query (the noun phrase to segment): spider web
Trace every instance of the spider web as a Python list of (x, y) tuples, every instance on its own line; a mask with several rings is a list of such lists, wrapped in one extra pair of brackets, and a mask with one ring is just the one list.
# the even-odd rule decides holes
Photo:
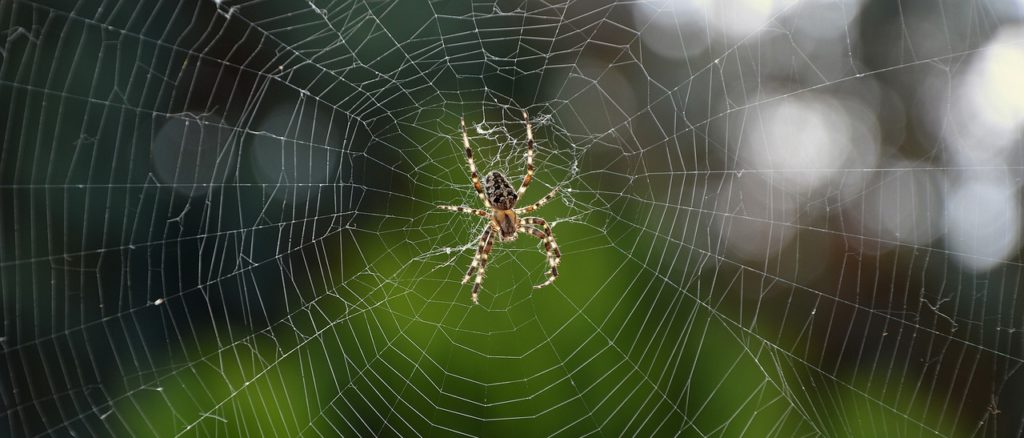
[[(72, 2), (11, 0), (0, 3), (0, 133), (0, 290), (2, 294), (2, 428), (14, 436), (63, 435), (333, 436), (338, 435), (608, 435), (765, 436), (1020, 435), (1024, 429), (1020, 235), (1021, 140), (1024, 100), (1018, 78), (1024, 66), (1024, 5), (1013, 1), (733, 0), (715, 3), (684, 0), (644, 2), (108, 1)], [(559, 280), (537, 291), (547, 269), (543, 248), (531, 236), (495, 246), (477, 307), (461, 282), (485, 221), (436, 209), (438, 203), (479, 207), (463, 158), (458, 120), (465, 116), (480, 170), (502, 170), (517, 183), (525, 172), (523, 108), (529, 112), (537, 142), (537, 175), (521, 206), (558, 187), (557, 200), (534, 213), (551, 223), (563, 254)]]

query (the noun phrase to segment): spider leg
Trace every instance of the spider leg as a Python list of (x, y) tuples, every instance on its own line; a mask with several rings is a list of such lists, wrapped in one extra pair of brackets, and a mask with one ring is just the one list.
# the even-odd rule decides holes
[(561, 255), (551, 229), (545, 220), (537, 217), (530, 217), (522, 219), (522, 224), (533, 226), (530, 228), (536, 228), (541, 229), (544, 233), (546, 238), (550, 238), (550, 240), (552, 251), (555, 255), (556, 260), (560, 260)]
[[(478, 293), (481, 286), (488, 259), (493, 246), (493, 240), (490, 235), (486, 240), (486, 245), (482, 247), (479, 257), (479, 266), (478, 268), (474, 286), (472, 292), (471, 297), (474, 304), (478, 304)], [(490, 229), (489, 225), (487, 229)]]
[(533, 204), (526, 207), (514, 209), (515, 214), (525, 214), (530, 213), (538, 209), (556, 197), (557, 187), (543, 198), (537, 202)]
[(540, 288), (549, 285), (554, 282), (558, 275), (557, 267), (560, 263), (561, 254), (551, 230), (550, 226), (542, 218), (524, 218), (521, 222), (522, 226), (530, 231), (536, 237), (542, 240), (548, 253), (548, 260), (550, 267), (548, 278), (544, 283), (534, 286), (534, 288)]
[(532, 235), (537, 238), (543, 243), (544, 243), (546, 255), (549, 263), (560, 256), (560, 252), (556, 258), (550, 241), (545, 233), (539, 229), (533, 226), (525, 224), (520, 225), (519, 232)]
[(527, 167), (526, 174), (521, 185), (518, 190), (518, 196), (522, 197), (531, 181), (532, 181), (535, 168), (533, 164), (534, 148), (534, 142), (532, 132), (532, 126), (530, 122), (526, 111), (524, 109), (523, 114), (527, 129)]
[(460, 206), (438, 205), (437, 207), (441, 209), (453, 211), (463, 213), (467, 213), (483, 217), (489, 216), (489, 213), (483, 210)]
[(467, 272), (462, 281), (462, 284), (466, 284), (469, 280), (474, 272), (477, 268), (480, 262), (481, 257), (480, 257), (486, 244), (490, 239), (492, 231), (492, 226), (487, 225), (478, 243), (478, 247), (471, 264)]
[(473, 153), (468, 138), (464, 118), (460, 118), (460, 123), (467, 161), (471, 172), (471, 179), (481, 201), (488, 209), (492, 208), (488, 200), (481, 184), (478, 172), (473, 157)]
[(554, 243), (554, 237), (546, 235), (542, 230), (530, 225), (524, 225), (522, 229), (524, 233), (528, 232), (539, 239), (544, 244), (546, 253), (549, 259), (555, 260), (556, 265), (560, 263), (560, 258), (561, 256), (560, 251)]

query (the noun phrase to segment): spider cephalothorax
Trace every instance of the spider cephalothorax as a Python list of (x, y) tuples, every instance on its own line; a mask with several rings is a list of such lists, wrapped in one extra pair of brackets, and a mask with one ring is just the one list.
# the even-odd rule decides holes
[(548, 279), (543, 283), (534, 287), (538, 288), (551, 284), (558, 275), (557, 269), (561, 256), (550, 227), (543, 219), (534, 217), (520, 218), (519, 215), (534, 211), (554, 198), (556, 189), (534, 204), (523, 208), (515, 208), (517, 201), (524, 193), (532, 180), (535, 168), (533, 164), (534, 144), (531, 125), (527, 113), (523, 110), (523, 115), (527, 129), (527, 155), (526, 174), (518, 190), (514, 190), (505, 175), (496, 171), (486, 176), (485, 185), (481, 184), (466, 131), (464, 120), (460, 121), (466, 156), (474, 188), (482, 202), (490, 211), (458, 206), (438, 206), (443, 209), (473, 214), (490, 219), (478, 244), (477, 252), (462, 282), (466, 284), (476, 269), (476, 278), (472, 293), (472, 299), (476, 304), (489, 254), (493, 246), (495, 234), (500, 242), (513, 240), (521, 233), (532, 234), (544, 243), (550, 269)]

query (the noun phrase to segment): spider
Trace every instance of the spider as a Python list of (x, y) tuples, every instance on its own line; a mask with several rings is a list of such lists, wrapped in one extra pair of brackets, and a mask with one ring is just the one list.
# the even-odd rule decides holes
[(534, 144), (531, 125), (526, 111), (522, 112), (527, 130), (526, 174), (518, 190), (513, 190), (508, 178), (499, 171), (490, 172), (482, 186), (477, 170), (467, 133), (464, 119), (460, 120), (464, 147), (473, 186), (484, 206), (491, 211), (460, 206), (438, 205), (442, 209), (470, 214), (489, 219), (479, 240), (475, 256), (461, 284), (467, 284), (475, 269), (476, 275), (471, 297), (474, 304), (478, 304), (478, 293), (481, 286), (489, 255), (496, 237), (499, 242), (513, 241), (518, 237), (518, 233), (530, 234), (539, 239), (544, 243), (550, 269), (547, 280), (533, 288), (539, 288), (552, 284), (558, 275), (557, 267), (560, 262), (561, 255), (550, 227), (544, 219), (537, 217), (519, 217), (521, 215), (535, 211), (555, 197), (557, 187), (536, 203), (522, 208), (515, 208), (517, 201), (522, 197), (533, 178), (535, 168), (533, 164)]

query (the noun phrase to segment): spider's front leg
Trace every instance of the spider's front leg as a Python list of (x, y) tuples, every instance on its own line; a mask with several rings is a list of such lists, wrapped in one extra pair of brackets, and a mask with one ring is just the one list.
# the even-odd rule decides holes
[(468, 138), (464, 118), (460, 118), (460, 123), (464, 145), (466, 158), (470, 169), (472, 183), (482, 203), (489, 209), (492, 207), (487, 197), (481, 184), (477, 168), (473, 157), (473, 153)]
[(524, 109), (522, 113), (527, 129), (527, 159), (526, 174), (517, 193), (518, 197), (522, 197), (533, 178), (534, 172), (535, 170), (533, 162), (534, 152), (534, 141), (532, 133), (532, 127), (527, 113)]
[(488, 223), (479, 242), (477, 251), (469, 268), (461, 284), (466, 284), (472, 275), (473, 271), (477, 271), (475, 282), (472, 292), (472, 299), (474, 304), (478, 304), (478, 292), (481, 286), (488, 257), (493, 245), (492, 232), (492, 227)]

